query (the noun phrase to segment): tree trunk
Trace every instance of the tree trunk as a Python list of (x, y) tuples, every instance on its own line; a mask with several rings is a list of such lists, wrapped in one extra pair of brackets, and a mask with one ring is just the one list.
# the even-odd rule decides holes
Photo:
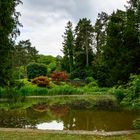
[(86, 49), (86, 65), (88, 68), (89, 64), (89, 60), (88, 49), (88, 43), (87, 36), (87, 32), (86, 34), (86, 45), (85, 43), (86, 47), (85, 45)]

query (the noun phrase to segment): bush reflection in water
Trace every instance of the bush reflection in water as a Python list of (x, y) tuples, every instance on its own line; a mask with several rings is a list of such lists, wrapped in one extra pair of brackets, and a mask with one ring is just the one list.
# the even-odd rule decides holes
[(61, 109), (60, 105), (57, 110), (55, 107), (54, 107), (49, 110), (43, 111), (44, 112), (37, 111), (33, 108), (29, 108), (25, 110), (0, 110), (0, 127), (13, 128), (26, 128), (41, 129), (45, 129), (66, 130), (88, 130), (93, 131), (91, 130), (96, 130), (100, 131), (101, 130), (107, 131), (128, 130), (133, 129), (132, 124), (133, 120), (134, 120), (138, 117), (138, 113), (135, 111), (106, 111), (98, 110), (100, 111), (94, 110), (71, 110), (67, 108), (63, 107)]

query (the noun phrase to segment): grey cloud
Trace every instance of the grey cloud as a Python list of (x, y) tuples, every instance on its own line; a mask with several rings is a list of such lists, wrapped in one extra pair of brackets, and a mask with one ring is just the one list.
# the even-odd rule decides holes
[(128, 0), (21, 0), (23, 1), (23, 5), (18, 8), (18, 11), (20, 11), (22, 15), (21, 20), (20, 20), (24, 27), (21, 31), (21, 34), (20, 39), (30, 39), (33, 45), (36, 46), (39, 51), (44, 54), (51, 54), (56, 56), (58, 54), (62, 54), (61, 50), (62, 46), (62, 33), (63, 35), (65, 29), (66, 23), (70, 20), (72, 21), (75, 26), (79, 19), (85, 17), (90, 18), (92, 22), (94, 22), (96, 18), (98, 13), (102, 11), (111, 12), (113, 9), (118, 8), (122, 8), (124, 4)]
[(112, 10), (110, 9), (117, 7), (118, 4), (123, 5), (121, 4), (127, 1), (125, 0), (117, 0), (117, 3), (116, 0), (97, 0), (99, 1), (93, 0), (23, 0), (23, 2), (26, 8), (30, 10), (28, 13), (29, 13), (31, 12), (36, 14), (33, 16), (41, 16), (41, 15), (46, 14), (46, 16), (44, 15), (44, 19), (46, 17), (49, 15), (51, 15), (54, 20), (58, 20), (56, 16), (52, 15), (55, 13), (57, 13), (59, 19), (65, 18), (66, 19), (70, 19), (76, 22), (81, 18), (85, 17), (90, 18), (93, 22), (97, 16), (98, 12), (100, 12), (104, 10), (108, 12)]
[(92, 12), (94, 8), (94, 6), (92, 9), (92, 0), (24, 0), (23, 2), (27, 8), (28, 7), (31, 11), (38, 13), (36, 14), (41, 14), (42, 12), (46, 12), (46, 14), (53, 13), (59, 13), (63, 19), (64, 16), (64, 18), (68, 18), (70, 17), (71, 19), (76, 20), (83, 17), (91, 17), (90, 15), (94, 13), (95, 12)]

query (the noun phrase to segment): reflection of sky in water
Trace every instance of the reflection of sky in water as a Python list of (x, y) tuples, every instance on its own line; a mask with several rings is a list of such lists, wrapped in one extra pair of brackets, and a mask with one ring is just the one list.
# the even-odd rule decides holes
[(33, 110), (28, 110), (28, 112), (23, 112), (19, 110), (9, 110), (11, 111), (0, 110), (0, 127), (11, 128), (23, 128), (27, 129), (28, 128), (32, 129), (51, 130), (76, 130), (101, 131), (112, 131), (129, 130), (133, 129), (132, 125), (133, 121), (139, 117), (137, 111), (114, 111), (88, 110), (72, 110), (68, 113), (64, 114), (61, 117), (54, 114), (49, 113), (51, 114), (36, 112), (31, 111)]
[(47, 122), (38, 124), (36, 126), (37, 129), (46, 130), (63, 130), (64, 126), (62, 122), (53, 121), (48, 123)]

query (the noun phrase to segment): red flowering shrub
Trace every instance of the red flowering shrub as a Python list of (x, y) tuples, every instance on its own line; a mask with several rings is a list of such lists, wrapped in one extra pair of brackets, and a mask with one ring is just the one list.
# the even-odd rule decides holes
[(52, 81), (54, 81), (58, 84), (60, 84), (61, 81), (66, 81), (68, 76), (67, 77), (67, 73), (65, 72), (53, 72), (51, 76)]
[(40, 87), (50, 87), (50, 79), (49, 81), (48, 77), (44, 76), (40, 76), (35, 78), (32, 80), (33, 85), (34, 84), (35, 84)]

